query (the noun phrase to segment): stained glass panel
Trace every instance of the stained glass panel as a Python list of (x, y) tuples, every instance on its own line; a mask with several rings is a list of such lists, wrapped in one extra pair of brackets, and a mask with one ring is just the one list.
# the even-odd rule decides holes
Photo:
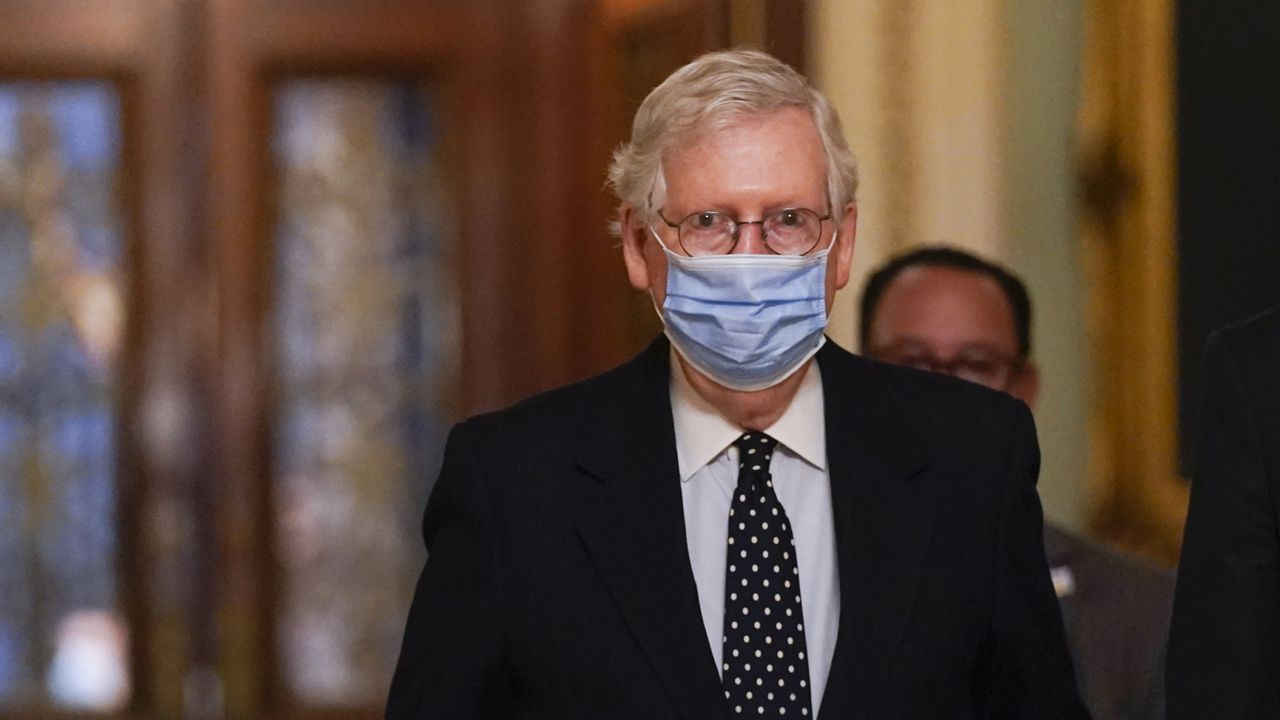
[(276, 552), (284, 570), (278, 620), (283, 676), (292, 694), (307, 704), (326, 706), (380, 706), (385, 696), (417, 570), (421, 567), (420, 513), (441, 452), (458, 354), (458, 311), (451, 271), (445, 196), (437, 159), (437, 127), (430, 95), (417, 84), (355, 79), (314, 79), (283, 84), (275, 99), (275, 147), (280, 203), (275, 250), (275, 323), (279, 390), (275, 434)]
[(116, 379), (123, 324), (121, 215), (116, 190), (120, 167), (120, 113), (118, 93), (110, 84), (97, 82), (0, 83), (0, 710), (50, 708), (106, 713), (122, 707), (129, 698), (128, 629), (120, 613), (117, 584)]

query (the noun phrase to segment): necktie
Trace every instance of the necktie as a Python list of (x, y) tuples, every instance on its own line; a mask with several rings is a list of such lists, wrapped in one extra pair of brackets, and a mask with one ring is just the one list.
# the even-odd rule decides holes
[(740, 461), (738, 484), (730, 508), (726, 572), (722, 678), (726, 699), (735, 717), (809, 717), (811, 701), (798, 569), (791, 525), (774, 489), (768, 466), (777, 441), (764, 433), (748, 432), (735, 441)]

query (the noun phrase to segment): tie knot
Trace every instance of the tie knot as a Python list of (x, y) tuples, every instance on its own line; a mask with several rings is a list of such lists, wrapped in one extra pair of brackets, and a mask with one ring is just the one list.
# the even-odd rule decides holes
[(742, 434), (733, 444), (738, 448), (740, 468), (744, 471), (767, 472), (772, 454), (777, 444), (777, 440), (762, 432), (753, 431)]
[(753, 431), (744, 433), (732, 443), (744, 453), (754, 448), (757, 452), (771, 452), (777, 444), (777, 440), (765, 433), (756, 431)]

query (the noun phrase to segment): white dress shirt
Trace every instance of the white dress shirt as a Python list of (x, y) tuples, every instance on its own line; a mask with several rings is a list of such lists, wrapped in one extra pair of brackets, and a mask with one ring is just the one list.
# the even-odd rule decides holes
[[(792, 523), (798, 565), (814, 718), (823, 699), (838, 630), (840, 602), (833, 515), (825, 438), (824, 401), (817, 362), (811, 363), (794, 399), (779, 420), (765, 431), (779, 442), (770, 469), (777, 495)], [(670, 391), (680, 475), (687, 543), (705, 629), (718, 672), (722, 669), (724, 594), (729, 511), (738, 475), (737, 449), (731, 444), (745, 431), (723, 417), (690, 386), (673, 351)]]

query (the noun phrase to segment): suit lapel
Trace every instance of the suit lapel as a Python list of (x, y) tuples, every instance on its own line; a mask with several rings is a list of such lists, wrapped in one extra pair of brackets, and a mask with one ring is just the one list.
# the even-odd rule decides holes
[(831, 718), (852, 715), (866, 700), (877, 696), (891, 657), (903, 633), (913, 603), (932, 530), (936, 502), (927, 488), (926, 458), (903, 442), (912, 435), (906, 428), (896, 428), (892, 401), (875, 382), (868, 363), (828, 344), (818, 356), (823, 375), (827, 451), (830, 471), (841, 594), (840, 624), (829, 679), (819, 716)]
[(614, 412), (593, 424), (579, 454), (578, 468), (597, 482), (597, 501), (579, 518), (578, 531), (596, 567), (635, 638), (680, 711), (689, 720), (727, 717), (727, 709), (699, 610), (696, 586), (689, 560), (668, 387), (669, 371), (668, 344), (661, 338), (626, 369), (614, 386), (619, 398), (600, 401)]
[[(629, 628), (683, 716), (692, 720), (729, 717), (713, 658), (706, 641), (687, 547), (669, 396), (669, 347), (661, 337), (619, 375), (611, 398), (601, 398), (601, 408), (625, 408), (601, 417), (586, 431), (577, 466), (596, 483), (596, 500), (578, 520), (579, 534)], [(911, 432), (895, 425), (892, 399), (885, 396), (865, 362), (828, 343), (818, 355), (823, 374), (826, 430), (842, 601), (838, 636), (820, 715), (831, 719), (851, 715), (882, 686), (887, 663), (903, 633), (913, 603), (932, 530), (936, 502), (928, 490), (927, 459), (906, 443)]]

